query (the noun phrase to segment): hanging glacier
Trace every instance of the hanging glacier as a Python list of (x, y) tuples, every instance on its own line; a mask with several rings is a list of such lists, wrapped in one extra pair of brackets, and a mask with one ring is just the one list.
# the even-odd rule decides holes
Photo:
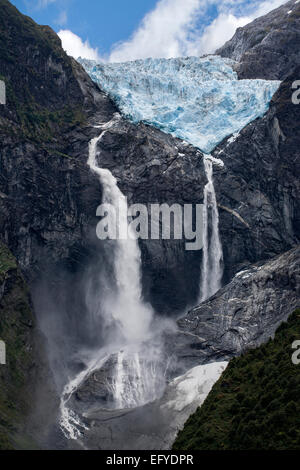
[(193, 57), (166, 59), (149, 59), (123, 63), (103, 64), (98, 64), (94, 61), (79, 59), (90, 76), (116, 103), (123, 114), (135, 123), (144, 122), (184, 140), (208, 154), (226, 137), (239, 132), (249, 123), (259, 117), (263, 116), (268, 109), (271, 100), (280, 85), (280, 81), (254, 80), (239, 80), (237, 74), (234, 70), (235, 61), (217, 56), (208, 56), (203, 58)]

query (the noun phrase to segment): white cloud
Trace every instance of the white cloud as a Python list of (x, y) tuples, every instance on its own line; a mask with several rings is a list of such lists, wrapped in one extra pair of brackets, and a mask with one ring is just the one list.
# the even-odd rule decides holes
[(257, 9), (255, 13), (255, 18), (252, 19), (262, 16), (277, 8), (283, 4), (288, 2), (286, 1), (288, 0), (268, 0), (270, 1), (265, 1), (261, 2)]
[(264, 15), (283, 4), (286, 3), (286, 0), (274, 0), (270, 1), (256, 2), (252, 5), (252, 12), (247, 16), (238, 16), (230, 12), (230, 11), (220, 13), (218, 17), (205, 29), (198, 43), (194, 44), (194, 51), (190, 50), (191, 54), (213, 53), (230, 39), (231, 39), (238, 27), (242, 27), (259, 17)]
[(110, 62), (116, 62), (142, 58), (151, 57), (166, 57), (166, 58), (179, 56), (185, 48), (185, 44), (188, 40), (189, 33), (193, 28), (201, 1), (197, 0), (160, 0), (157, 4), (154, 10), (149, 13), (145, 16), (137, 30), (129, 40), (114, 46), (110, 58)]
[(91, 47), (87, 39), (84, 43), (81, 38), (69, 30), (61, 30), (57, 33), (62, 42), (63, 49), (67, 52), (67, 54), (75, 58), (82, 57), (88, 59), (100, 61), (101, 60), (97, 48), (95, 49)]
[[(160, 0), (153, 11), (146, 15), (138, 28), (129, 40), (114, 45), (109, 58), (110, 63), (150, 57), (157, 58), (166, 58), (190, 55), (200, 55), (213, 52), (233, 36), (237, 28), (244, 26), (256, 18), (265, 14), (283, 4), (287, 0), (254, 0), (250, 4), (242, 0)], [(197, 20), (207, 14), (207, 8), (214, 4), (219, 13), (216, 19), (202, 31), (195, 30)]]
[[(250, 3), (244, 0), (159, 0), (155, 8), (146, 15), (137, 29), (129, 39), (113, 46), (110, 56), (106, 59), (100, 56), (97, 49), (92, 48), (88, 41), (84, 41), (70, 30), (61, 30), (58, 34), (62, 41), (63, 47), (68, 54), (76, 58), (81, 57), (99, 61), (120, 62), (151, 57), (156, 58), (166, 58), (193, 55), (201, 55), (214, 52), (233, 36), (237, 28), (244, 26), (256, 18), (265, 14), (283, 4), (287, 0), (252, 0)], [(217, 8), (218, 16), (207, 26), (200, 30), (196, 28), (207, 15), (207, 8), (213, 5)], [(40, 3), (53, 2), (57, 0), (39, 0)], [(60, 20), (68, 19), (62, 16)], [(60, 25), (65, 24), (61, 21)]]
[(48, 7), (49, 5), (57, 2), (59, 0), (24, 0), (24, 2), (26, 5), (28, 10), (31, 11), (37, 10), (41, 10)]
[(38, 0), (37, 3), (36, 8), (40, 9), (45, 8), (52, 3), (54, 3), (58, 0)]
[(200, 38), (194, 43), (190, 45), (189, 52), (188, 50), (189, 55), (195, 55), (208, 54), (213, 53), (233, 36), (235, 32), (238, 27), (243, 27), (251, 21), (248, 17), (244, 17), (238, 18), (231, 14), (227, 14), (221, 13), (204, 31)]
[(68, 21), (68, 17), (67, 12), (66, 10), (62, 10), (59, 15), (55, 21), (55, 23), (59, 26), (65, 26)]

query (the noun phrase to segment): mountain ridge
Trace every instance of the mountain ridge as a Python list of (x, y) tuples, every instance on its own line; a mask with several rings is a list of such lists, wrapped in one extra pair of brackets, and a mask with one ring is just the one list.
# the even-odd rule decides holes
[(284, 80), (293, 69), (300, 65), (300, 60), (297, 45), (300, 40), (300, 28), (299, 24), (300, 12), (300, 4), (295, 0), (291, 0), (267, 14), (255, 20), (242, 28), (238, 28), (234, 36), (222, 47), (216, 51), (216, 54), (236, 60), (239, 63), (235, 66), (240, 79), (249, 78), (258, 78), (276, 80)]

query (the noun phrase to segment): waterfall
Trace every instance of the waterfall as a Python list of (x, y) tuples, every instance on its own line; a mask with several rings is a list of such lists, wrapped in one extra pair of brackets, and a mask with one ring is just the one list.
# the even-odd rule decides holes
[(88, 165), (93, 172), (98, 175), (103, 191), (102, 203), (112, 205), (118, 215), (117, 220), (119, 224), (117, 228), (118, 235), (112, 251), (115, 283), (108, 294), (101, 293), (102, 315), (113, 330), (110, 344), (91, 357), (87, 368), (67, 383), (62, 394), (60, 407), (61, 415), (60, 422), (61, 428), (67, 438), (72, 439), (77, 439), (86, 427), (79, 417), (68, 406), (71, 398), (76, 391), (93, 372), (103, 366), (109, 357), (116, 357), (112, 390), (116, 408), (130, 408), (142, 405), (153, 400), (162, 393), (165, 383), (164, 371), (162, 369), (160, 345), (156, 343), (152, 329), (153, 313), (151, 306), (143, 302), (142, 295), (141, 272), (141, 254), (137, 240), (131, 230), (127, 216), (128, 212), (127, 199), (118, 187), (116, 179), (108, 169), (99, 168), (97, 162), (97, 147), (107, 131), (118, 121), (120, 115), (116, 114), (112, 120), (100, 126), (100, 135), (90, 141)]
[[(126, 344), (131, 344), (135, 342), (145, 341), (150, 335), (150, 326), (153, 315), (152, 309), (142, 301), (141, 270), (141, 255), (138, 243), (134, 235), (130, 233), (130, 225), (128, 224), (127, 215), (128, 211), (127, 200), (118, 187), (116, 179), (108, 169), (99, 168), (97, 164), (97, 146), (109, 128), (113, 126), (116, 121), (116, 116), (111, 121), (101, 126), (101, 132), (99, 136), (91, 140), (89, 147), (89, 155), (88, 164), (91, 170), (98, 175), (103, 189), (103, 203), (111, 204), (119, 215), (118, 219), (120, 222), (118, 228), (119, 236), (115, 242), (114, 265), (114, 272), (116, 280), (116, 290), (114, 297), (109, 299), (109, 305), (107, 315), (111, 315), (111, 320), (115, 323), (124, 339)], [(126, 239), (121, 239), (120, 235), (124, 234), (125, 230)]]
[(130, 408), (143, 405), (156, 399), (163, 390), (165, 383), (163, 379), (162, 366), (161, 362), (151, 359), (152, 353), (149, 358), (139, 352), (129, 351), (121, 351), (118, 355), (117, 359), (116, 372), (113, 387), (117, 408), (121, 409), (126, 408)]
[(206, 175), (208, 181), (204, 189), (203, 231), (203, 257), (201, 275), (201, 301), (204, 301), (213, 295), (220, 289), (223, 272), (223, 252), (219, 234), (219, 216), (213, 178), (213, 163), (223, 167), (223, 163), (221, 160), (215, 159), (209, 155), (204, 155), (204, 166)]

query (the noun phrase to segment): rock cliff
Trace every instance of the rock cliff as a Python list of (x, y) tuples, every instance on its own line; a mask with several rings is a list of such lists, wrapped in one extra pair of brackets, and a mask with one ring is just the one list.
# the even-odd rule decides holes
[(236, 69), (240, 78), (254, 78), (277, 79), (282, 80), (286, 78), (294, 67), (299, 66), (300, 59), (299, 56), (298, 45), (300, 38), (300, 28), (299, 24), (300, 12), (300, 4), (295, 0), (291, 0), (266, 15), (259, 18), (242, 28), (238, 28), (233, 38), (222, 47), (216, 53), (224, 57), (232, 58), (238, 62)]

